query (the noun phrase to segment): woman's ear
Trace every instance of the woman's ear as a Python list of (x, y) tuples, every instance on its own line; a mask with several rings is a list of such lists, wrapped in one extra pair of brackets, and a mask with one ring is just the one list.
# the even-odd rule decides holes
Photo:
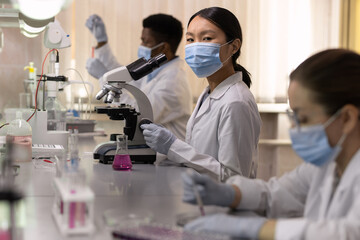
[(232, 54), (234, 54), (240, 49), (242, 42), (241, 43), (240, 39), (236, 38), (238, 39), (236, 39), (231, 43), (233, 47)]
[(342, 114), (341, 120), (343, 121), (344, 129), (343, 127), (343, 132), (344, 134), (348, 134), (352, 132), (356, 127), (359, 121), (359, 109), (355, 106), (351, 104), (348, 104), (344, 106), (341, 112), (343, 113)]

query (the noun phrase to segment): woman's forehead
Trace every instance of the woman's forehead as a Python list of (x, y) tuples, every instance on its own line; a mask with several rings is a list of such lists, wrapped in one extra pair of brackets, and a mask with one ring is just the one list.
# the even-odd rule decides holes
[(197, 31), (206, 29), (209, 30), (217, 32), (221, 31), (222, 33), (222, 29), (221, 29), (212, 22), (209, 20), (200, 16), (196, 16), (190, 23), (188, 27), (187, 32)]
[(290, 108), (294, 110), (299, 109), (311, 109), (315, 107), (316, 103), (314, 103), (314, 93), (309, 89), (303, 86), (299, 81), (293, 80), (290, 83), (288, 91), (289, 100)]

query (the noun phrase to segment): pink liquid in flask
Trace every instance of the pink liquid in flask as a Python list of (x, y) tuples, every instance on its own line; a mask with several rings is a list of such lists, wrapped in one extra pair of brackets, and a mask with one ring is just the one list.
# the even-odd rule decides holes
[(121, 170), (130, 171), (132, 167), (132, 165), (130, 157), (128, 154), (124, 155), (120, 154), (116, 154), (114, 158), (114, 160), (112, 165), (114, 170)]

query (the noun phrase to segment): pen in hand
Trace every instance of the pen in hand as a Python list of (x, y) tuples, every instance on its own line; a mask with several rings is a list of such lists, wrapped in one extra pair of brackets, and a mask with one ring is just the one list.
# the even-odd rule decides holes
[(197, 204), (198, 204), (201, 215), (201, 216), (205, 216), (205, 214), (202, 200), (197, 189), (195, 183), (193, 186), (193, 190), (196, 198)]

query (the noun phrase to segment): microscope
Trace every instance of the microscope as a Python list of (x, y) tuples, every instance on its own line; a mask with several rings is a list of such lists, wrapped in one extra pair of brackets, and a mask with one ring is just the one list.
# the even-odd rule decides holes
[[(128, 137), (128, 147), (130, 158), (133, 163), (154, 163), (156, 159), (156, 152), (147, 146), (140, 126), (141, 124), (150, 123), (153, 121), (153, 113), (151, 103), (145, 94), (138, 88), (127, 83), (133, 80), (137, 80), (145, 76), (150, 73), (155, 69), (159, 67), (167, 61), (165, 54), (160, 54), (148, 60), (141, 58), (126, 66), (119, 67), (104, 74), (103, 78), (106, 83), (101, 90), (97, 93), (96, 97), (97, 101), (104, 97), (104, 103), (118, 103), (119, 105), (115, 107), (109, 106), (95, 108), (96, 112), (102, 114), (107, 114), (111, 120), (125, 120), (125, 126), (123, 131)], [(98, 159), (102, 163), (107, 164), (113, 161), (116, 149), (116, 136), (119, 134), (111, 134), (110, 141), (97, 145), (94, 151), (94, 159)], [(138, 112), (130, 105), (120, 103), (120, 96), (122, 93), (121, 89), (126, 89), (133, 95), (138, 105)]]

